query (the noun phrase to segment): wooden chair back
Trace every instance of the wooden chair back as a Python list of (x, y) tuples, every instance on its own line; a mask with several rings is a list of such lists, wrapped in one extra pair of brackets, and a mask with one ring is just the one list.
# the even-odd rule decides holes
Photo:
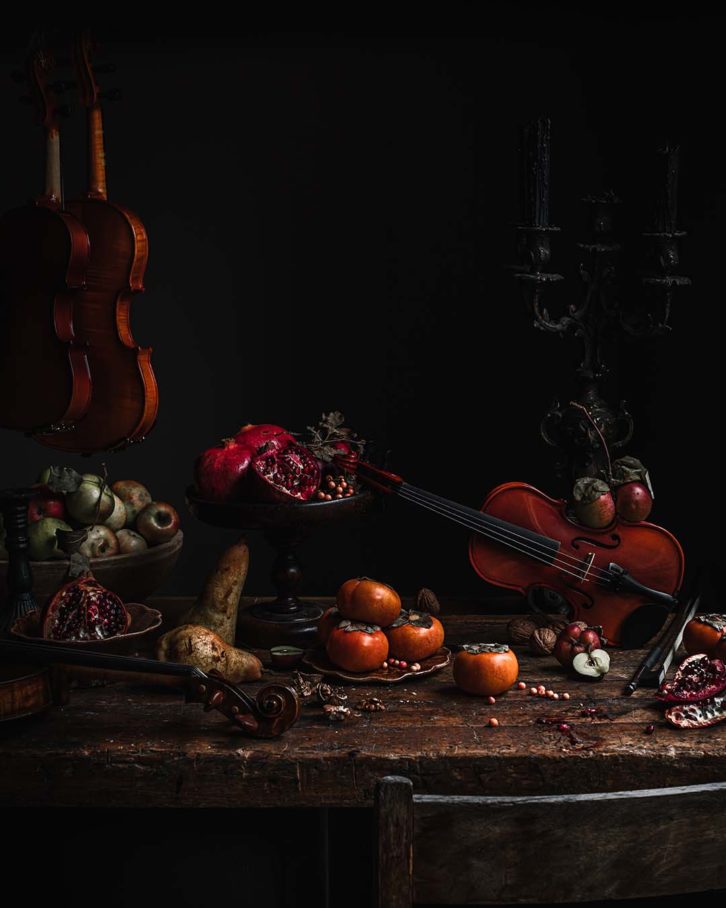
[(390, 775), (380, 780), (376, 788), (378, 908), (410, 908), (414, 903), (447, 905), (528, 903), (555, 903), (648, 897), (726, 888), (726, 834), (723, 818), (726, 808), (726, 782), (644, 790), (539, 796), (454, 796), (414, 795), (410, 779)]

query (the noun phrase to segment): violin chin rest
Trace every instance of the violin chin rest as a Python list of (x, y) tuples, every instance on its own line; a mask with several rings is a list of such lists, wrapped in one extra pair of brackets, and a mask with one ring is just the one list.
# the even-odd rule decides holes
[(666, 606), (661, 604), (649, 603), (634, 610), (622, 623), (620, 634), (620, 646), (625, 649), (638, 648), (643, 646), (661, 630), (670, 612)]

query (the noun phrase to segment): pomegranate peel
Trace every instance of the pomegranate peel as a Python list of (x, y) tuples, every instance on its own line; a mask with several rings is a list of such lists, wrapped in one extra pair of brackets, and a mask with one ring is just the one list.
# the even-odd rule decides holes
[(726, 690), (726, 667), (720, 659), (711, 659), (703, 653), (690, 656), (681, 663), (676, 672), (672, 681), (663, 683), (656, 694), (657, 698), (670, 703), (694, 703), (715, 697)]

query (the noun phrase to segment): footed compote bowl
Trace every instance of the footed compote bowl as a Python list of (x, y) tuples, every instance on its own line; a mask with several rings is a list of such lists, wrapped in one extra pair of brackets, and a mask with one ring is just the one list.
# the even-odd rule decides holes
[(298, 599), (297, 592), (300, 588), (303, 576), (297, 553), (298, 546), (316, 530), (365, 517), (373, 509), (376, 499), (370, 491), (361, 491), (350, 497), (328, 501), (290, 502), (216, 502), (201, 498), (191, 486), (186, 493), (187, 504), (196, 518), (210, 525), (247, 531), (261, 531), (276, 552), (271, 578), (277, 594), (275, 599), (258, 603), (240, 614), (238, 625), (240, 642), (265, 648), (286, 643), (305, 647), (314, 641), (317, 623), (325, 607), (314, 601)]

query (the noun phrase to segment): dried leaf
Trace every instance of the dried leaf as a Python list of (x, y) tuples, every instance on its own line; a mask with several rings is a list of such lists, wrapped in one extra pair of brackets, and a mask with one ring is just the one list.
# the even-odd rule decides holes
[(505, 644), (493, 643), (476, 643), (474, 644), (463, 644), (462, 649), (471, 654), (476, 655), (487, 653), (505, 653), (509, 651), (509, 646)]
[(52, 491), (58, 493), (71, 493), (77, 491), (82, 481), (82, 476), (72, 468), (64, 466), (51, 466), (49, 470), (49, 477), (46, 483), (47, 487)]

